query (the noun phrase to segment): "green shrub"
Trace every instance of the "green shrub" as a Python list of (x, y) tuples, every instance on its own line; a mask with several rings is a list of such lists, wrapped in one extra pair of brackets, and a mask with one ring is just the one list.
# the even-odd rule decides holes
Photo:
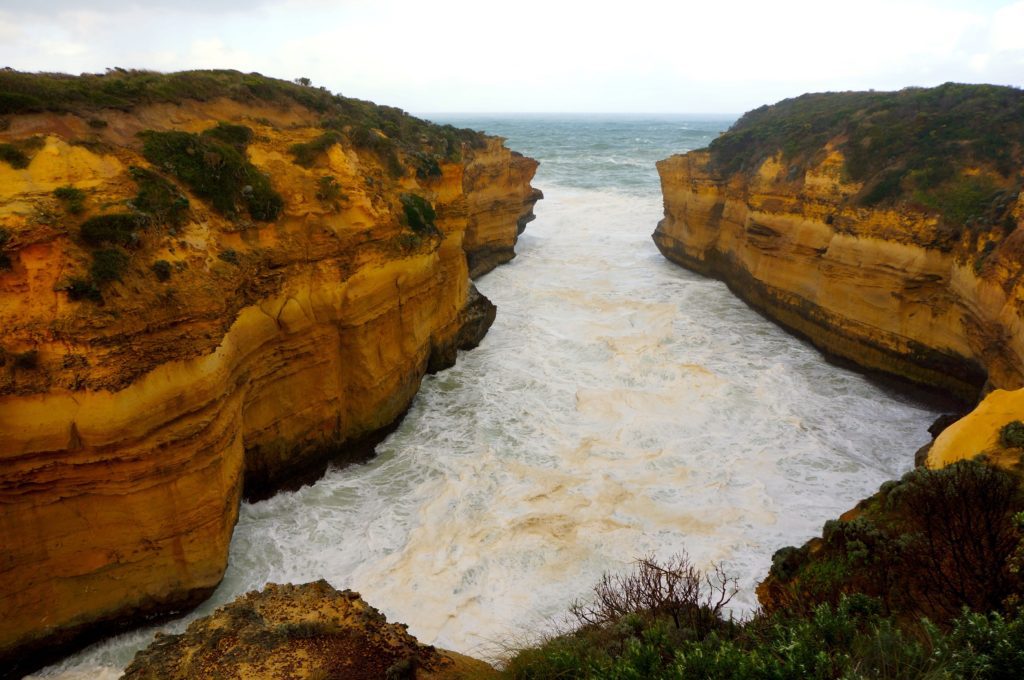
[(98, 287), (89, 279), (81, 277), (73, 277), (64, 287), (70, 299), (74, 301), (89, 300), (97, 303), (102, 302), (102, 294)]
[(72, 214), (80, 214), (84, 209), (85, 193), (81, 190), (69, 185), (65, 185), (54, 190), (54, 196), (65, 204), (67, 211)]
[(91, 279), (95, 284), (101, 286), (114, 280), (120, 281), (130, 262), (128, 255), (119, 249), (105, 249), (96, 251), (92, 255), (93, 259), (90, 269)]
[(150, 216), (154, 223), (178, 226), (182, 223), (189, 207), (189, 201), (174, 185), (153, 171), (133, 166), (130, 171), (132, 177), (138, 187), (138, 192), (132, 200), (132, 204), (137, 210)]
[(5, 162), (15, 169), (23, 169), (28, 167), (30, 160), (28, 156), (21, 150), (12, 144), (6, 143), (0, 144), (0, 160)]
[(38, 351), (34, 349), (15, 354), (13, 358), (13, 366), (18, 369), (27, 370), (34, 370), (38, 368), (39, 358)]
[(9, 230), (3, 227), (0, 227), (0, 271), (6, 271), (12, 269), (12, 261), (9, 255), (3, 250), (11, 238)]
[(339, 199), (345, 198), (341, 191), (340, 186), (335, 178), (330, 176), (324, 176), (319, 179), (317, 185), (317, 191), (316, 195), (317, 199), (323, 202), (336, 204)]
[(85, 221), (80, 228), (80, 236), (85, 243), (94, 247), (105, 245), (114, 245), (129, 246), (135, 244), (138, 238), (138, 231), (144, 228), (147, 221), (144, 216), (132, 213), (117, 213), (95, 216)]
[(242, 125), (223, 122), (218, 122), (215, 127), (205, 130), (202, 134), (230, 145), (234, 147), (240, 151), (244, 151), (251, 142), (254, 137), (254, 133), (249, 127)]
[(318, 137), (308, 142), (294, 144), (289, 148), (289, 152), (293, 155), (295, 163), (303, 167), (308, 168), (312, 167), (320, 157), (323, 154), (332, 146), (342, 141), (342, 136), (336, 131), (329, 130)]
[(251, 217), (256, 220), (271, 221), (277, 218), (283, 209), (283, 199), (272, 187), (267, 177), (258, 171), (238, 149), (213, 137), (178, 131), (159, 132), (147, 131), (142, 133), (144, 155), (150, 162), (181, 180), (198, 196), (208, 201), (219, 212), (230, 217), (237, 215), (239, 204), (244, 205)]
[(436, 214), (432, 205), (425, 199), (415, 194), (405, 193), (400, 195), (400, 201), (403, 208), (404, 221), (406, 225), (416, 233), (422, 235), (440, 234), (435, 222)]
[(1019, 420), (1015, 420), (1008, 423), (1001, 428), (999, 438), (1001, 444), (1005, 447), (1009, 447), (1024, 448), (1024, 423)]
[(157, 279), (161, 282), (166, 282), (171, 278), (172, 270), (171, 264), (165, 260), (158, 260), (152, 264), (152, 269), (155, 274)]
[(234, 265), (238, 265), (240, 260), (236, 251), (232, 249), (227, 249), (218, 253), (218, 258), (223, 261)]

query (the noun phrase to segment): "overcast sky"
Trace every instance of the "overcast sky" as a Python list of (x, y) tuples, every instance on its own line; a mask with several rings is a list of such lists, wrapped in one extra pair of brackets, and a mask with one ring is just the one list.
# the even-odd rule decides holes
[(97, 72), (116, 66), (170, 71), (192, 68), (233, 68), (288, 79), (302, 76), (342, 94), (394, 105), (413, 112), (738, 112), (809, 91), (897, 88), (953, 81), (1024, 85), (1024, 0), (707, 0), (703, 2), (638, 0), (563, 2), (556, 0), (417, 0), (31, 0), (0, 0), (0, 65), (28, 71)]

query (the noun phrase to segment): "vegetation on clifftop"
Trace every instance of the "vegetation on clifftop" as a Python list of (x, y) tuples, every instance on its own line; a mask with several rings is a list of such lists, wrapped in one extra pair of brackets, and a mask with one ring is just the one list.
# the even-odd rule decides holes
[(1024, 156), (1024, 91), (1008, 86), (947, 84), (933, 88), (909, 88), (896, 92), (852, 92), (807, 94), (749, 111), (709, 146), (713, 166), (721, 173), (752, 172), (766, 159), (780, 153), (794, 180), (823, 155), (829, 142), (845, 155), (845, 169), (851, 180), (865, 183), (857, 199), (864, 206), (908, 200), (941, 214), (949, 223), (960, 224), (983, 218), (995, 218), (993, 207), (1006, 206), (1019, 191), (1019, 172)]
[(164, 103), (177, 104), (189, 100), (206, 101), (222, 98), (253, 104), (261, 103), (284, 107), (298, 105), (320, 114), (322, 129), (346, 135), (354, 146), (388, 154), (396, 150), (414, 158), (416, 167), (429, 172), (439, 158), (454, 160), (460, 158), (463, 144), (478, 148), (485, 144), (484, 134), (447, 125), (438, 125), (416, 118), (397, 108), (333, 94), (325, 88), (271, 78), (255, 73), (246, 74), (231, 70), (197, 70), (165, 74), (152, 71), (113, 69), (104, 74), (85, 74), (78, 76), (49, 73), (26, 73), (0, 69), (0, 116), (41, 112), (74, 113), (88, 117), (90, 125), (98, 129), (106, 126), (101, 116), (104, 109), (127, 111), (139, 106)]

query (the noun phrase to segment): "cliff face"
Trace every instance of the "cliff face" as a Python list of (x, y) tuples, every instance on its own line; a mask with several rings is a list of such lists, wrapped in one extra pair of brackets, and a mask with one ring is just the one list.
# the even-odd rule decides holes
[[(322, 113), (298, 104), (217, 99), (143, 104), (126, 111), (27, 113), (6, 119), (0, 142), (25, 149), (25, 163), (0, 163), (0, 221), (6, 267), (0, 270), (0, 316), (4, 329), (0, 378), (0, 666), (96, 636), (104, 627), (186, 608), (204, 599), (220, 581), (241, 496), (265, 496), (284, 483), (316, 473), (331, 459), (358, 454), (405, 411), (425, 371), (452, 365), (456, 349), (474, 347), (493, 319), (494, 307), (472, 288), (467, 261), (498, 263), (489, 253), (508, 254), (537, 197), (529, 183), (537, 162), (513, 154), (494, 138), (471, 139), (423, 172), (423, 161), (405, 150), (381, 153), (386, 135), (373, 129), (359, 146), (352, 126), (324, 142)], [(233, 206), (226, 208), (185, 170), (195, 160), (222, 182), (229, 171), (246, 173)], [(155, 164), (151, 140), (186, 143), (182, 157)], [(234, 152), (205, 139), (239, 130), (250, 129)], [(313, 143), (313, 158), (302, 158), (296, 145)], [(128, 217), (96, 222), (90, 219), (111, 213)], [(152, 194), (162, 191), (174, 200), (159, 203)]]
[(242, 680), (276, 677), (301, 678), (389, 678), (445, 680), (498, 677), (497, 673), (487, 664), (458, 654), (420, 645), (400, 624), (388, 624), (384, 616), (351, 591), (337, 591), (324, 581), (297, 586), (268, 584), (261, 592), (252, 592), (192, 623), (183, 635), (159, 636), (148, 648), (139, 652), (123, 676), (127, 680), (191, 680), (195, 678), (216, 677)]
[[(690, 269), (725, 280), (737, 295), (782, 325), (806, 337), (823, 350), (866, 367), (952, 392), (965, 400), (973, 400), (986, 378), (996, 387), (1014, 389), (1024, 385), (1024, 334), (1021, 327), (1024, 287), (1019, 282), (1024, 231), (1018, 229), (1005, 237), (994, 234), (950, 235), (938, 216), (910, 206), (863, 208), (849, 201), (864, 185), (843, 180), (843, 154), (833, 150), (795, 179), (778, 157), (766, 159), (754, 173), (723, 177), (713, 169), (709, 151), (696, 151), (659, 162), (666, 214), (653, 236), (664, 256)], [(1016, 225), (1024, 218), (1024, 202), (1018, 199), (1011, 213)]]

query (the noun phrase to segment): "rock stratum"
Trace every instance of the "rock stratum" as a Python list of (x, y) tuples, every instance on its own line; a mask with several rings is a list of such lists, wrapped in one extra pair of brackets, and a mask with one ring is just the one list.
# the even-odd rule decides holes
[(319, 474), (329, 461), (361, 456), (405, 412), (425, 373), (452, 365), (457, 349), (474, 347), (494, 319), (494, 308), (469, 281), (514, 256), (513, 247), (540, 194), (529, 185), (538, 163), (508, 150), (498, 138), (416, 120), (402, 111), (252, 74), (202, 71), (168, 75), (118, 71), (101, 77), (37, 76), (6, 71), (0, 75), (0, 396), (0, 663), (13, 673), (123, 626), (192, 607), (209, 595), (222, 578), (241, 497), (265, 497), (278, 488)]
[(1024, 94), (1012, 88), (949, 85), (929, 90), (913, 89), (895, 93), (852, 93), (807, 95), (748, 113), (708, 148), (669, 158), (658, 163), (666, 213), (653, 235), (655, 243), (667, 258), (697, 272), (723, 279), (738, 296), (779, 324), (808, 339), (824, 351), (870, 369), (939, 389), (972, 403), (983, 386), (1014, 390), (1024, 386), (1024, 285), (1021, 281), (1024, 244), (1021, 160)]
[(159, 635), (149, 647), (139, 652), (122, 677), (126, 680), (191, 680), (195, 678), (319, 680), (341, 679), (352, 680), (448, 680), (499, 677), (495, 670), (483, 662), (454, 653), (419, 644), (403, 624), (388, 624), (384, 615), (361, 599), (357, 592), (336, 590), (324, 581), (296, 586), (268, 584), (262, 591), (248, 593), (206, 617), (193, 622), (182, 635)]
[(824, 526), (823, 537), (778, 551), (758, 594), (765, 611), (810, 611), (817, 603), (837, 603), (845, 593), (870, 593), (903, 617), (949, 618), (966, 606), (977, 611), (997, 611), (1020, 586), (1013, 556), (1018, 537), (1014, 516), (1024, 505), (1024, 448), (1004, 434), (1024, 417), (1024, 192), (1024, 92), (1010, 87), (947, 85), (930, 89), (914, 88), (894, 93), (834, 93), (803, 96), (749, 112), (708, 147), (659, 162), (666, 214), (652, 237), (664, 256), (682, 266), (722, 280), (753, 308), (827, 352), (867, 369), (944, 392), (975, 408), (962, 418), (943, 416), (931, 429), (935, 440), (918, 453), (921, 466)]

